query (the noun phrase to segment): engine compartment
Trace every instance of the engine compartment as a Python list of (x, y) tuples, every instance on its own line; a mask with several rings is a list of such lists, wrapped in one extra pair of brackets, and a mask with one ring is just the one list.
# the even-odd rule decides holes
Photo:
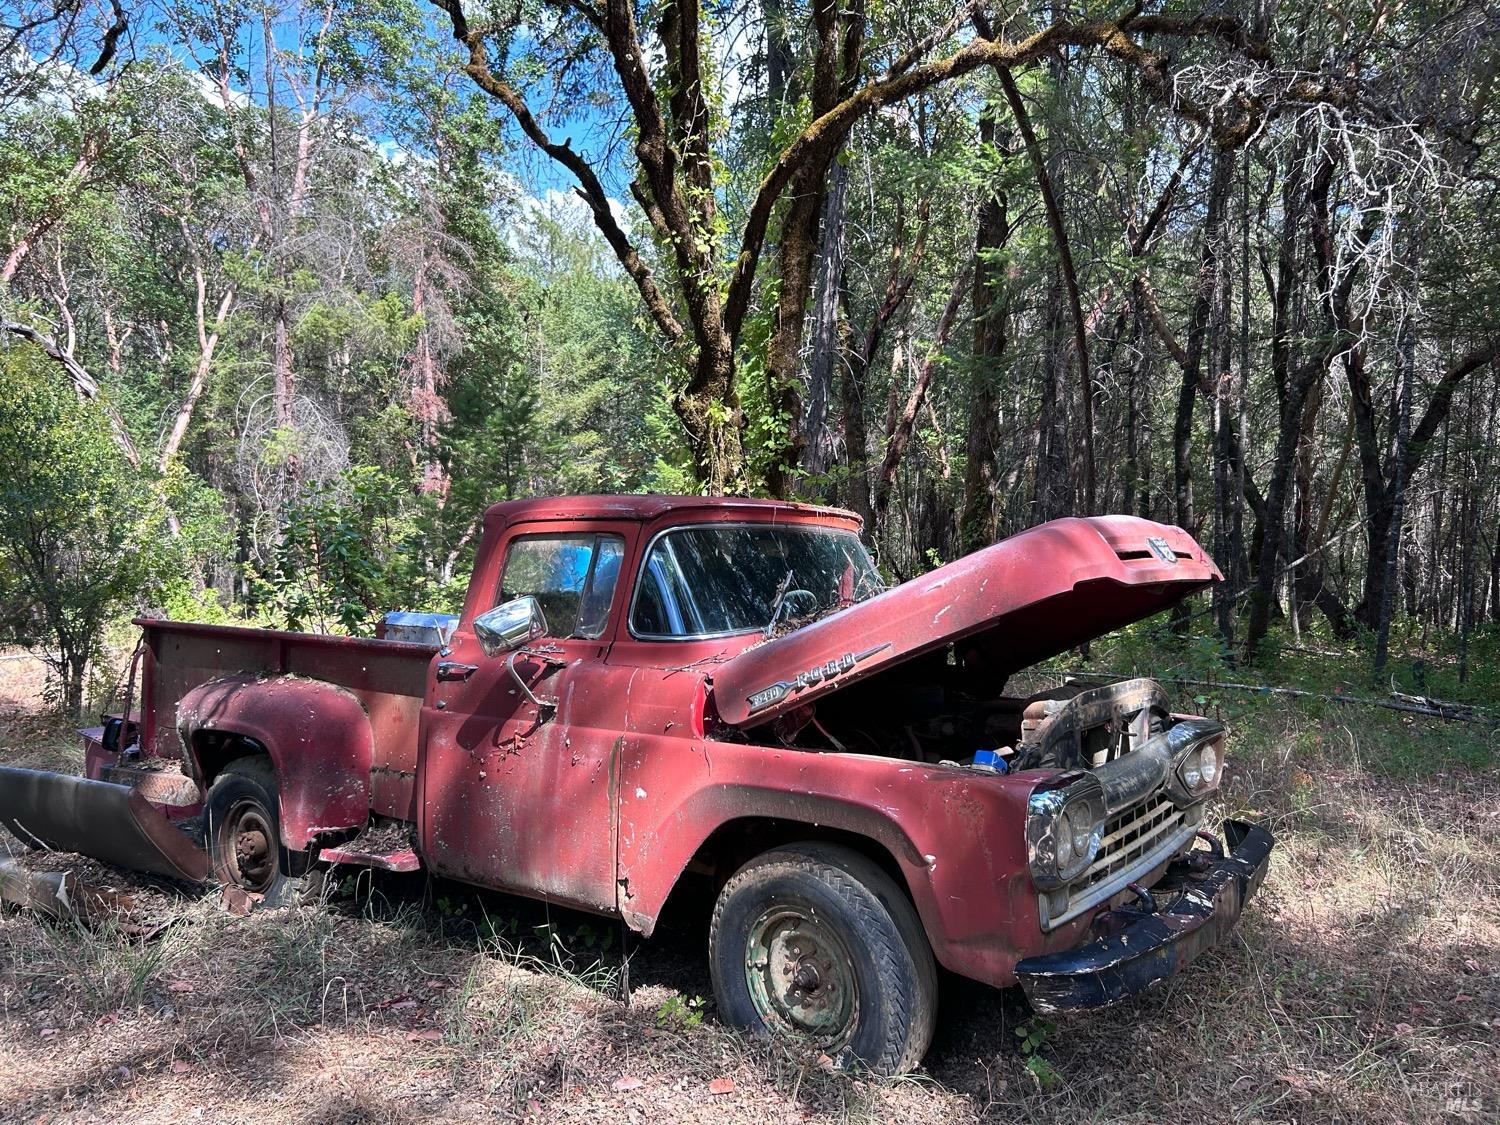
[[(1043, 690), (1006, 692), (1008, 681), (996, 685), (993, 678), (966, 668), (943, 649), (845, 687), (785, 714), (769, 726), (777, 742), (792, 749), (857, 753), (928, 763), (971, 764), (977, 751), (993, 751), (1009, 770), (1037, 768), (1093, 768), (1114, 760), (1169, 726), (1171, 711), (1165, 692), (1156, 682), (1145, 678), (1108, 682), (1072, 677)], [(1025, 675), (1008, 678), (1024, 686)]]

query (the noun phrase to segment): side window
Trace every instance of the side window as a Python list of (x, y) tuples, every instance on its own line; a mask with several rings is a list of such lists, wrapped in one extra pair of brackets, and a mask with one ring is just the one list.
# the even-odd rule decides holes
[(523, 536), (510, 541), (496, 604), (525, 595), (536, 597), (546, 616), (550, 632), (555, 637), (596, 638), (603, 633), (617, 584), (624, 543), (618, 535), (575, 533), (569, 534)]

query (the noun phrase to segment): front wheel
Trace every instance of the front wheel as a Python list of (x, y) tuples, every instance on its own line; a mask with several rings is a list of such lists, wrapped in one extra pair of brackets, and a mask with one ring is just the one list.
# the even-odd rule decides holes
[(258, 897), (248, 901), (274, 906), (290, 904), (294, 896), (298, 881), (290, 876), (293, 858), (282, 848), (279, 829), (279, 805), (273, 769), (263, 758), (242, 758), (228, 764), (211, 785), (205, 803), (205, 831), (215, 879), (223, 885)]
[(890, 876), (863, 855), (843, 847), (808, 842), (776, 850), (753, 859), (728, 881), (717, 900), (710, 931), (710, 969), (721, 1016), (730, 1024), (758, 1032), (803, 1037), (815, 1043), (839, 1065), (863, 1064), (878, 1073), (899, 1073), (917, 1066), (931, 1041), (936, 1016), (937, 980), (933, 955), (912, 905)]

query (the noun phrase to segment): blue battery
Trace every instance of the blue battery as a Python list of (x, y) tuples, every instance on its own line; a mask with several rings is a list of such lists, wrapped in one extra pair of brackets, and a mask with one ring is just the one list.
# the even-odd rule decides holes
[(992, 770), (998, 773), (1006, 773), (1009, 766), (996, 750), (982, 749), (975, 752), (972, 763), (973, 766), (983, 769)]

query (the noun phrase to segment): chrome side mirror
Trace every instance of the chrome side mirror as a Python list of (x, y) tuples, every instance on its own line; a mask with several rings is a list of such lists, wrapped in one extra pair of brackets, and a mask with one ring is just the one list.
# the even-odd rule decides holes
[(535, 597), (527, 595), (509, 600), (477, 616), (473, 623), (475, 635), (485, 655), (492, 657), (518, 649), (547, 633), (548, 628), (544, 613)]

